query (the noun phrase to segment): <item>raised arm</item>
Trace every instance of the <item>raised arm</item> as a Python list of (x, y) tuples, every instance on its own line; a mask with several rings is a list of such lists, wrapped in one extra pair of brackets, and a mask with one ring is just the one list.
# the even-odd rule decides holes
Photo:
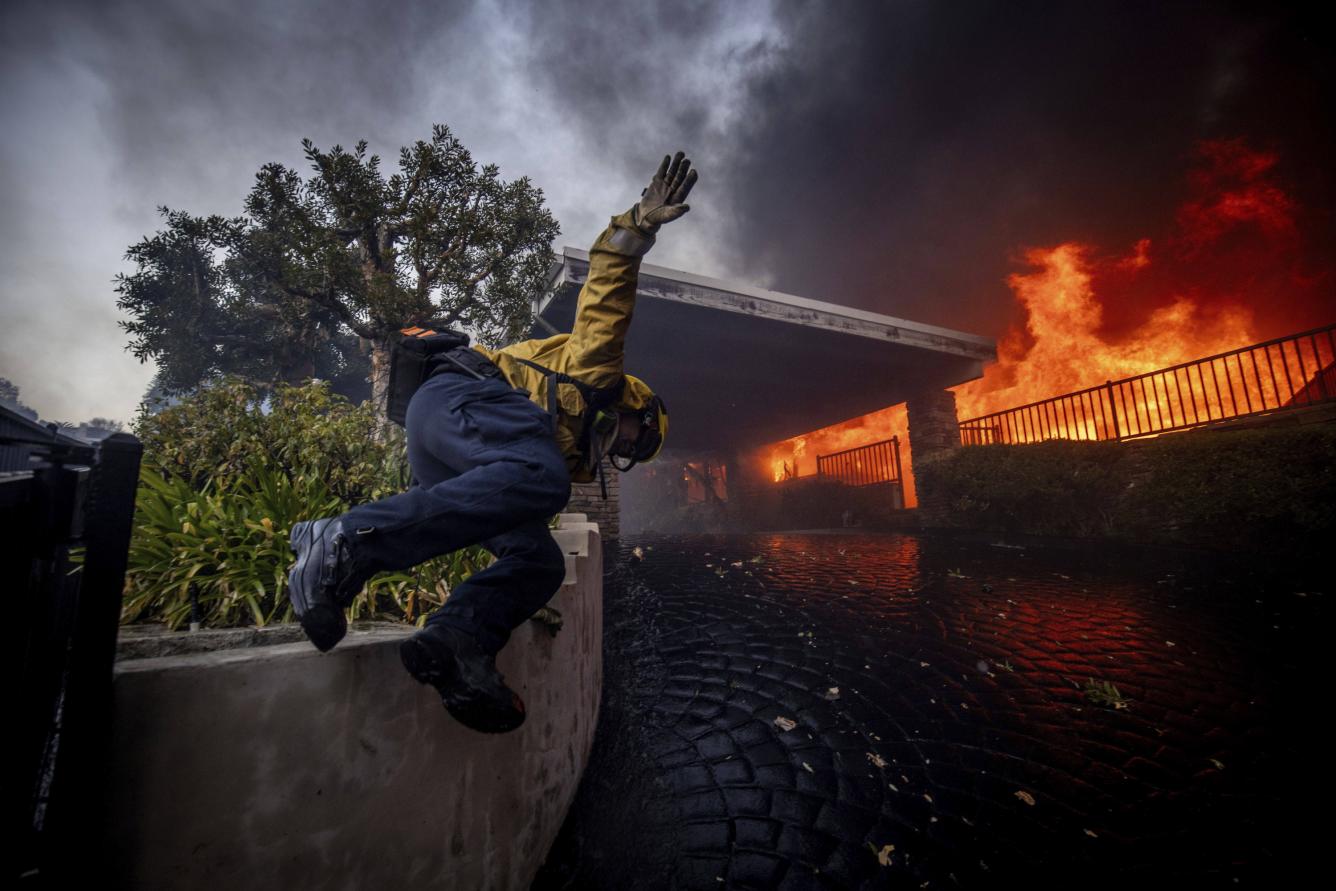
[(638, 204), (626, 212), (615, 217), (591, 247), (588, 277), (580, 293), (572, 332), (567, 344), (569, 374), (594, 387), (618, 386), (622, 375), (625, 337), (632, 317), (641, 259), (654, 243), (658, 227), (685, 214), (690, 208), (684, 202), (696, 182), (697, 174), (681, 151), (673, 159), (666, 156)]

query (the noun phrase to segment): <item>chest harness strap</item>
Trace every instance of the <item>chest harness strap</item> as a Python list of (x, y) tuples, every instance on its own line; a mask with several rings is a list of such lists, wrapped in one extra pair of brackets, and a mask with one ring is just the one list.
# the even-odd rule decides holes
[[(603, 501), (607, 499), (607, 487), (601, 452), (592, 437), (596, 426), (602, 424), (609, 416), (605, 409), (615, 404), (621, 396), (626, 381), (623, 377), (616, 386), (603, 388), (593, 387), (562, 372), (555, 371), (531, 360), (511, 356), (517, 361), (542, 373), (547, 381), (547, 409), (555, 424), (559, 422), (560, 406), (557, 387), (561, 384), (569, 384), (576, 388), (586, 405), (577, 442), (581, 461), (588, 470), (597, 472)], [(611, 422), (616, 423), (616, 414), (610, 416)]]

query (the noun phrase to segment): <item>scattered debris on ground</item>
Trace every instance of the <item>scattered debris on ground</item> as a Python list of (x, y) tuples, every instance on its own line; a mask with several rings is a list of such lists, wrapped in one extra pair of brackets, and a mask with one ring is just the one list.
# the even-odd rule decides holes
[(1087, 684), (1081, 689), (1087, 700), (1096, 705), (1120, 710), (1127, 709), (1129, 702), (1112, 682), (1106, 681), (1096, 681), (1092, 678), (1088, 678)]

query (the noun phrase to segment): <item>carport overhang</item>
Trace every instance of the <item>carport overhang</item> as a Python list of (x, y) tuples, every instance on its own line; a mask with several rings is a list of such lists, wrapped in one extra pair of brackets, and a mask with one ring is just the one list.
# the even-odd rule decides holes
[[(663, 398), (671, 413), (670, 446), (675, 449), (728, 452), (764, 445), (900, 403), (921, 392), (947, 388), (980, 377), (984, 362), (996, 359), (996, 343), (984, 337), (649, 264), (641, 264), (636, 308), (626, 347), (626, 371), (647, 381)], [(533, 338), (571, 330), (578, 294), (588, 275), (589, 253), (566, 247), (555, 264), (546, 293), (537, 301)]]

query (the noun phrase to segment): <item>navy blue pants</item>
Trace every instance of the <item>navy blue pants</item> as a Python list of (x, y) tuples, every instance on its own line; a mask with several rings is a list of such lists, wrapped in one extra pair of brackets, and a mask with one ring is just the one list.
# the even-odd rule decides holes
[(411, 398), (406, 417), (408, 460), (417, 484), (406, 492), (354, 508), (344, 515), (356, 530), (375, 529), (356, 536), (354, 558), (357, 566), (376, 571), (406, 569), (437, 556), (479, 543), (496, 557), (495, 563), (456, 586), (443, 606), (429, 616), (428, 623), (444, 623), (475, 634), (484, 652), (496, 653), (506, 644), (510, 633), (550, 599), (564, 580), (564, 555), (548, 530), (547, 520), (565, 507), (571, 490), (566, 461), (555, 443), (551, 416), (523, 394), (497, 378), (477, 379), (464, 374), (446, 373), (428, 379)]

